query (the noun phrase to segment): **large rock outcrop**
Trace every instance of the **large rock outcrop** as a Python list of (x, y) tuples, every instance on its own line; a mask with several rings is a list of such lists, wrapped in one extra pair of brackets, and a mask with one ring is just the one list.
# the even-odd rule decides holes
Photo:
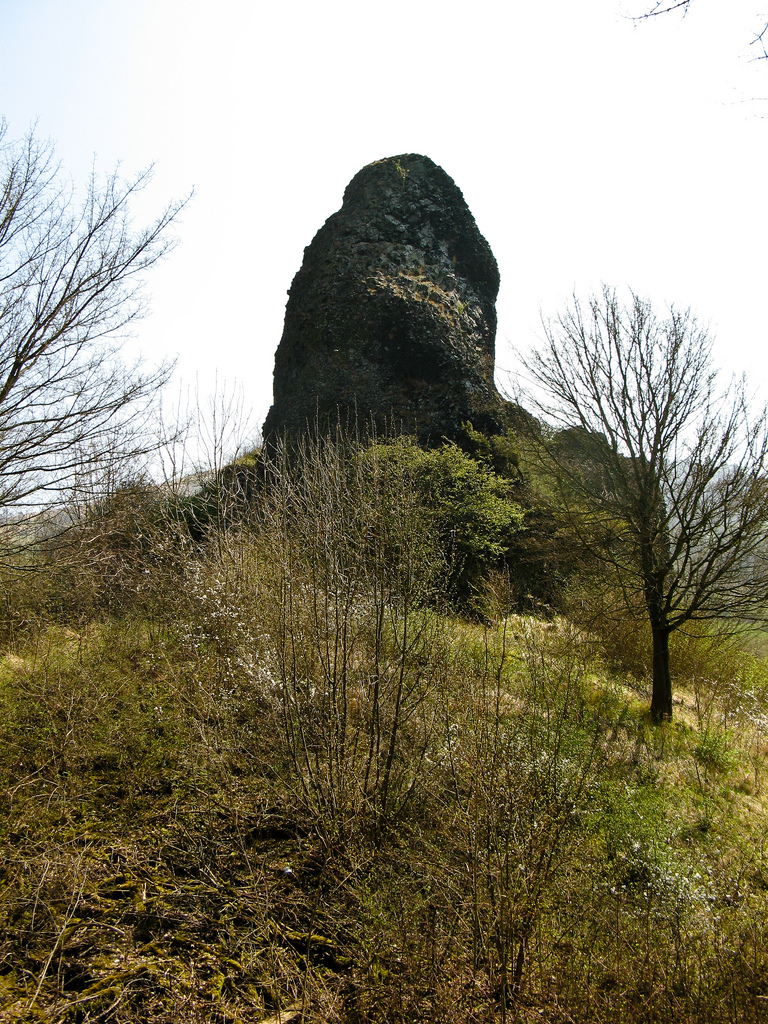
[(416, 433), (424, 443), (438, 443), (443, 436), (458, 437), (466, 420), (485, 432), (502, 432), (512, 413), (494, 386), (495, 305), (500, 275), (489, 245), (479, 231), (459, 188), (445, 172), (426, 156), (408, 154), (381, 160), (362, 168), (346, 188), (342, 208), (328, 219), (308, 247), (289, 293), (283, 335), (276, 354), (274, 374), (274, 402), (264, 425), (265, 438), (281, 433), (294, 438), (307, 430), (355, 419), (361, 429), (373, 421), (377, 428)]

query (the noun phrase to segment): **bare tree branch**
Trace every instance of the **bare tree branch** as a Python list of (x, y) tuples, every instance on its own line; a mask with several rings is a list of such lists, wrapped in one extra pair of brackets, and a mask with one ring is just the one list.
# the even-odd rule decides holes
[(32, 131), (23, 141), (7, 141), (7, 124), (0, 120), (0, 509), (8, 513), (39, 505), (42, 496), (62, 494), (87, 462), (124, 459), (148, 448), (142, 429), (149, 402), (167, 379), (171, 367), (164, 365), (152, 371), (122, 364), (119, 359), (120, 338), (147, 309), (142, 287), (145, 273), (166, 254), (174, 242), (168, 232), (186, 201), (171, 203), (147, 228), (134, 229), (129, 212), (130, 202), (149, 180), (150, 170), (125, 183), (115, 173), (102, 181), (92, 172), (83, 200), (77, 206), (71, 187), (63, 181), (50, 142), (41, 142)]
[(761, 32), (756, 34), (750, 45), (755, 46), (761, 51), (755, 59), (758, 60), (768, 59), (768, 51), (766, 48), (766, 36), (768, 33), (768, 21), (764, 26)]
[(658, 0), (651, 9), (643, 14), (633, 18), (634, 21), (643, 20), (652, 17), (669, 13), (675, 10), (682, 9), (684, 14), (686, 14), (692, 0)]
[[(652, 8), (639, 15), (634, 16), (630, 19), (637, 22), (658, 16), (668, 14), (681, 9), (684, 18), (688, 11), (693, 0), (656, 0)], [(760, 52), (754, 59), (759, 60), (768, 59), (768, 52), (766, 48), (765, 36), (768, 31), (768, 23), (766, 23), (761, 32), (755, 34), (749, 46), (756, 46)]]

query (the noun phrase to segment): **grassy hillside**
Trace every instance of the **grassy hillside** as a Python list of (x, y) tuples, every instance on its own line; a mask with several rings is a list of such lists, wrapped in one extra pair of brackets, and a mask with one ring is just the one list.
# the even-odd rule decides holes
[[(186, 525), (190, 512), (140, 489), (119, 494), (31, 571), (4, 570), (0, 685), (0, 1019), (9, 1021), (236, 1022), (288, 1021), (762, 1021), (768, 1014), (768, 864), (764, 859), (768, 670), (760, 653), (718, 636), (680, 637), (675, 652), (679, 701), (675, 722), (653, 728), (646, 715), (643, 637), (630, 627), (608, 630), (595, 595), (570, 587), (571, 615), (521, 616), (510, 566), (500, 557), (501, 528), (521, 530), (508, 494), (472, 475), (479, 502), (463, 512), (446, 465), (455, 453), (424, 467), (406, 446), (351, 460), (332, 448), (314, 452), (309, 472), (285, 472), (236, 516), (225, 508), (194, 541)], [(489, 557), (472, 565), (473, 618), (459, 616), (450, 593), (477, 552)], [(468, 532), (445, 531), (448, 503)]]

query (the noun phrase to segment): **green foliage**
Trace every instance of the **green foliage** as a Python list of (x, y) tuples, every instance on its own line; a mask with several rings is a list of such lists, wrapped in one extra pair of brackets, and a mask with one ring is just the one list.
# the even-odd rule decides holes
[(511, 429), (504, 435), (488, 435), (475, 430), (471, 422), (466, 422), (463, 428), (462, 446), (472, 457), (485, 463), (499, 476), (511, 479), (521, 479), (520, 455), (518, 441)]
[(411, 438), (399, 438), (391, 442), (374, 444), (363, 453), (363, 460), (396, 464), (407, 472), (420, 504), (434, 529), (448, 566), (447, 591), (450, 597), (465, 608), (476, 608), (482, 581), (492, 569), (503, 565), (511, 539), (523, 527), (524, 515), (520, 504), (511, 497), (509, 484), (486, 464), (466, 454), (455, 443), (446, 443), (437, 449), (423, 450)]
[(693, 751), (693, 755), (698, 765), (708, 774), (712, 773), (722, 775), (729, 771), (735, 765), (735, 758), (733, 752), (733, 738), (728, 731), (720, 728), (710, 722), (705, 726)]
[(514, 585), (513, 606), (522, 611), (543, 610), (550, 612), (562, 607), (564, 590), (570, 582), (585, 570), (584, 551), (573, 535), (569, 521), (564, 517), (551, 480), (538, 464), (530, 449), (530, 435), (541, 428), (533, 421), (521, 423), (518, 435), (510, 428), (505, 435), (487, 435), (475, 430), (471, 423), (465, 423), (460, 445), (471, 457), (490, 469), (507, 484), (508, 492), (519, 505), (524, 515), (522, 528), (507, 537), (504, 568)]

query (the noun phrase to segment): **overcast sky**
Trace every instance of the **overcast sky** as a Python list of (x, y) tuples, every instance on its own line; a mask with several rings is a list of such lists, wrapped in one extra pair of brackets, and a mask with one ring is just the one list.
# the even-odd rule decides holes
[(195, 196), (178, 228), (179, 247), (149, 278), (153, 314), (138, 326), (133, 344), (148, 360), (178, 356), (177, 385), (209, 391), (240, 381), (259, 425), (271, 404), (273, 355), (281, 335), (287, 289), (315, 232), (341, 204), (345, 184), (366, 163), (393, 154), (420, 152), (438, 162), (457, 182), (500, 265), (498, 381), (508, 389), (516, 374), (515, 346), (525, 350), (541, 336), (541, 315), (555, 314), (575, 291), (586, 295), (605, 282), (664, 303), (691, 306), (717, 337), (716, 357), (728, 372), (746, 370), (757, 387), (768, 371), (766, 204), (768, 160), (768, 61), (755, 61), (751, 41), (768, 19), (767, 6), (754, 0), (694, 0), (689, 13), (632, 23), (652, 0), (508, 0), (504, 2), (301, 0), (0, 0), (0, 111), (16, 138), (36, 122), (39, 136), (54, 139), (61, 162), (76, 183), (84, 181), (93, 161), (106, 174), (119, 162), (127, 178), (154, 162), (154, 182), (133, 207), (137, 220), (147, 220), (169, 200), (194, 188)]

